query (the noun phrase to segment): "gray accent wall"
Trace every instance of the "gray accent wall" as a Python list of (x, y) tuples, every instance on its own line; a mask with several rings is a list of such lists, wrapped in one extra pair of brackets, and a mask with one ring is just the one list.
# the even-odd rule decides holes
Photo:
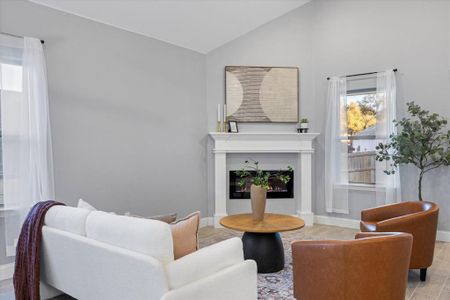
[[(207, 54), (207, 90), (208, 130), (214, 130), (217, 103), (224, 103), (224, 67), (228, 65), (293, 66), (300, 68), (300, 117), (310, 117), (311, 131), (322, 133), (315, 144), (313, 187), (313, 209), (316, 214), (355, 219), (360, 219), (360, 210), (375, 205), (373, 192), (363, 191), (350, 191), (350, 214), (329, 214), (325, 213), (324, 188), (324, 132), (326, 117), (327, 76), (350, 74), (398, 68), (398, 106), (399, 116), (405, 115), (405, 102), (413, 101), (450, 119), (450, 21), (450, 1), (401, 0), (381, 1), (314, 0), (309, 3)], [(450, 230), (450, 168), (442, 168), (426, 176), (424, 190), (425, 198), (440, 204), (441, 208), (439, 226), (440, 230)], [(417, 173), (413, 167), (406, 167), (402, 170), (402, 195), (405, 200), (416, 200)], [(241, 131), (295, 131), (295, 125), (265, 124), (240, 124)], [(213, 214), (213, 177), (212, 142), (208, 142), (208, 185), (209, 211)], [(271, 154), (258, 158), (270, 162), (275, 159)]]
[[(80, 197), (102, 210), (120, 213), (129, 212), (145, 216), (176, 212), (182, 216), (199, 209), (204, 217), (207, 213), (206, 182), (206, 148), (205, 55), (196, 52), (58, 11), (26, 1), (14, 0), (0, 0), (0, 29), (5, 32), (35, 37), (45, 40), (44, 46), (47, 60), (56, 192), (56, 199), (74, 206)], [(0, 245), (0, 256), (4, 248)]]

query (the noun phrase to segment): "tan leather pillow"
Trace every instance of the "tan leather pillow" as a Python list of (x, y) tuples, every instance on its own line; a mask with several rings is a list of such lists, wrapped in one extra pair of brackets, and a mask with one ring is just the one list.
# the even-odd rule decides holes
[(200, 212), (198, 211), (193, 213), (182, 219), (170, 224), (171, 228), (173, 241), (174, 251), (174, 259), (180, 258), (197, 250), (198, 250), (198, 233), (200, 218)]

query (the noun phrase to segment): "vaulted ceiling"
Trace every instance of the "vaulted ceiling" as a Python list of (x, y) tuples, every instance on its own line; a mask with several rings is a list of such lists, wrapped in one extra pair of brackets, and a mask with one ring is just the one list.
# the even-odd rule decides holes
[(83, 0), (30, 0), (30, 1), (119, 28), (140, 34), (199, 52), (206, 53), (306, 3), (311, 0)]

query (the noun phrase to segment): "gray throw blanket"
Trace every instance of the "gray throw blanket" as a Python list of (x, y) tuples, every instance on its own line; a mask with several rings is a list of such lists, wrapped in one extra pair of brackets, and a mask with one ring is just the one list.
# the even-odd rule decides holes
[(42, 234), (42, 229), (44, 222), (46, 212), (54, 205), (65, 205), (62, 203), (50, 200), (36, 203), (28, 214), (23, 224), (16, 249), (15, 268), (13, 280), (16, 300), (40, 300), (40, 291), (39, 287), (40, 279), (40, 257)]

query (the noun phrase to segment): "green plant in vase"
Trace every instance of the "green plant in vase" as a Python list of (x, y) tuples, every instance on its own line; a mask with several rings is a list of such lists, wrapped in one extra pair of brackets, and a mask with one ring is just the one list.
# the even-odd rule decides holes
[[(240, 169), (236, 174), (240, 177), (239, 184), (241, 188), (246, 187), (248, 182), (252, 183), (251, 184), (250, 190), (252, 211), (253, 219), (259, 221), (263, 220), (264, 216), (265, 209), (267, 197), (267, 191), (270, 187), (269, 182), (270, 179), (275, 178), (286, 184), (291, 180), (290, 176), (285, 174), (281, 171), (275, 174), (271, 174), (270, 172), (261, 170), (259, 167), (259, 162), (252, 159), (245, 161), (245, 166)], [(288, 171), (293, 171), (292, 167), (287, 166)]]
[(306, 118), (302, 118), (298, 124), (297, 125), (297, 131), (300, 133), (307, 133), (309, 128), (309, 120)]

